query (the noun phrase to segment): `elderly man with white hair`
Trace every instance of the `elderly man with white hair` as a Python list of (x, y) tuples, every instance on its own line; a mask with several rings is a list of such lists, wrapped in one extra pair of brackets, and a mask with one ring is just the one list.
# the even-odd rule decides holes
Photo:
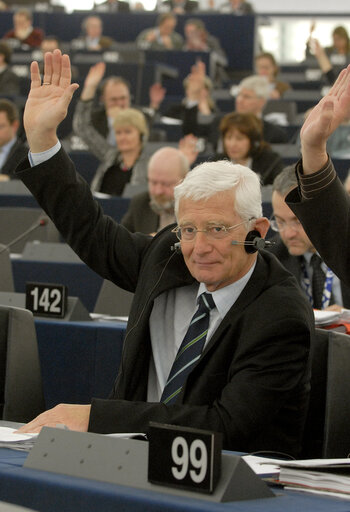
[(64, 117), (77, 84), (71, 84), (69, 58), (57, 50), (45, 56), (46, 69), (42, 85), (36, 62), (31, 65), (32, 85), (25, 111), (25, 124), (30, 150), (29, 159), (19, 166), (17, 173), (52, 219), (67, 241), (85, 262), (103, 277), (134, 293), (119, 374), (109, 399), (93, 399), (91, 405), (61, 404), (45, 412), (24, 427), (22, 431), (38, 431), (45, 425), (61, 423), (74, 430), (98, 432), (147, 432), (151, 421), (211, 430), (223, 433), (223, 448), (248, 452), (270, 450), (299, 455), (309, 391), (309, 350), (314, 321), (311, 308), (292, 276), (286, 272), (274, 256), (265, 251), (258, 252), (270, 223), (262, 215), (261, 194), (259, 180), (255, 173), (246, 167), (226, 161), (207, 162), (194, 168), (175, 189), (175, 211), (177, 224), (168, 226), (153, 237), (140, 233), (132, 233), (106, 216), (91, 195), (88, 185), (76, 174), (74, 166), (60, 145), (56, 133), (57, 125)]
[(263, 134), (265, 142), (274, 143), (284, 143), (288, 142), (288, 137), (286, 131), (281, 127), (263, 119), (263, 111), (266, 104), (270, 97), (271, 87), (266, 77), (255, 75), (251, 75), (240, 82), (235, 100), (235, 110), (239, 113), (253, 113), (259, 118), (261, 118), (263, 123)]

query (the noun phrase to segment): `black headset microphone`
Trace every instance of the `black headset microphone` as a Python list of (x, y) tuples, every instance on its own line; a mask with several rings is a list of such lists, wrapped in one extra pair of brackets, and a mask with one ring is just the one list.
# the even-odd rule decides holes
[(256, 230), (251, 230), (253, 231), (248, 232), (245, 241), (240, 241), (234, 240), (230, 243), (233, 245), (243, 245), (247, 253), (252, 253), (270, 246), (274, 245), (276, 242), (266, 240), (262, 238), (260, 233)]
[(47, 225), (48, 221), (48, 217), (41, 217), (35, 221), (30, 227), (19, 235), (9, 243), (8, 244), (3, 246), (0, 250), (0, 254), (5, 251), (7, 250), (13, 245), (21, 240), (34, 231), (38, 228)]

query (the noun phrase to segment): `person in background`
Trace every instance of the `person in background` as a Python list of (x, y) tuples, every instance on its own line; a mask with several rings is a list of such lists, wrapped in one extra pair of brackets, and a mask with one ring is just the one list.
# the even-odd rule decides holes
[[(91, 67), (85, 79), (83, 89), (75, 110), (73, 120), (73, 130), (78, 137), (86, 130), (86, 115), (91, 119), (92, 127), (105, 138), (110, 145), (115, 146), (116, 142), (113, 124), (115, 115), (118, 110), (132, 107), (131, 102), (131, 96), (129, 83), (123, 77), (111, 76), (102, 81), (107, 67), (103, 61)], [(165, 90), (158, 82), (151, 86), (149, 91), (150, 99), (150, 103), (148, 108), (142, 106), (140, 109), (146, 117), (150, 132), (153, 118), (160, 104), (163, 100), (165, 95)], [(100, 106), (94, 109), (94, 99), (99, 87), (101, 92), (100, 101)]]
[(349, 35), (345, 27), (341, 26), (336, 26), (332, 32), (332, 39), (333, 43), (331, 46), (323, 48), (319, 41), (315, 37), (311, 37), (314, 27), (310, 30), (311, 34), (307, 42), (306, 51), (306, 58), (308, 62), (315, 57), (322, 72), (329, 86), (333, 84), (342, 68), (350, 62), (350, 40)]
[(184, 42), (183, 37), (178, 33), (174, 31), (177, 23), (177, 19), (175, 14), (170, 12), (160, 14), (157, 19), (157, 27), (143, 30), (137, 37), (136, 42), (138, 46), (142, 49), (165, 50), (181, 50)]
[(0, 40), (0, 95), (9, 95), (11, 96), (20, 94), (20, 80), (17, 74), (12, 70), (10, 65), (11, 61), (11, 57), (12, 51), (6, 42)]
[(250, 15), (255, 13), (254, 9), (251, 3), (248, 2), (244, 0), (230, 0), (225, 3), (222, 4), (219, 8), (219, 12), (224, 13), (231, 13), (237, 15)]
[(227, 158), (231, 161), (248, 167), (257, 173), (263, 186), (272, 184), (276, 176), (280, 173), (283, 168), (283, 162), (280, 156), (270, 148), (269, 144), (264, 141), (262, 130), (262, 122), (253, 114), (241, 114), (236, 112), (225, 115), (220, 122), (220, 130), (223, 147), (223, 154), (216, 157), (218, 159)]
[(269, 249), (289, 271), (293, 274), (304, 291), (313, 308), (340, 311), (343, 307), (350, 308), (350, 288), (340, 282), (339, 278), (333, 273), (321, 259), (304, 230), (302, 225), (293, 212), (285, 202), (285, 198), (290, 191), (296, 187), (298, 183), (295, 173), (295, 165), (286, 167), (274, 180), (272, 196), (273, 217), (270, 221), (271, 228), (280, 235), (274, 238), (276, 245), (271, 245)]
[(39, 432), (43, 426), (63, 424), (72, 430), (98, 432), (148, 432), (150, 421), (210, 430), (223, 433), (223, 448), (247, 452), (265, 451), (282, 452), (297, 457), (301, 449), (310, 388), (309, 354), (314, 325), (313, 311), (292, 277), (268, 251), (250, 252), (236, 241), (244, 241), (254, 229), (264, 238), (270, 223), (262, 215), (260, 184), (256, 174), (249, 169), (229, 162), (207, 162), (188, 173), (182, 183), (175, 188), (175, 208), (177, 223), (162, 230), (153, 237), (140, 233), (132, 233), (104, 214), (98, 202), (94, 201), (87, 183), (76, 174), (74, 166), (57, 139), (57, 124), (64, 119), (72, 96), (78, 85), (70, 83), (69, 57), (56, 50), (47, 55), (43, 86), (36, 62), (31, 65), (32, 84), (25, 110), (24, 122), (30, 147), (31, 168), (28, 158), (18, 167), (17, 173), (42, 206), (68, 243), (87, 264), (103, 277), (134, 293), (118, 376), (109, 399), (93, 399), (91, 405), (61, 404), (40, 415), (20, 430)]
[(225, 70), (228, 64), (228, 60), (226, 54), (221, 45), (219, 39), (212, 35), (208, 32), (204, 23), (200, 18), (190, 18), (185, 22), (184, 29), (185, 40), (183, 50), (188, 51), (199, 51), (210, 52), (211, 66), (214, 70), (212, 74), (213, 81), (215, 86), (220, 86), (223, 80), (227, 79), (227, 74)]
[(100, 135), (91, 125), (89, 114), (89, 110), (87, 109), (84, 116), (86, 122), (80, 134), (81, 138), (87, 145), (90, 152), (98, 158), (101, 162), (91, 183), (91, 190), (94, 192), (101, 192), (106, 194), (119, 196), (122, 195), (125, 185), (129, 182), (136, 185), (143, 184), (147, 185), (147, 167), (150, 154), (147, 150), (146, 146), (148, 135), (148, 129), (146, 120), (143, 114), (138, 110), (131, 108), (118, 111), (115, 115), (113, 126), (115, 131), (116, 146), (109, 145), (105, 138)]
[(160, 12), (172, 12), (175, 14), (189, 14), (198, 11), (198, 6), (199, 2), (195, 0), (163, 0), (160, 4), (156, 9)]
[(281, 98), (287, 90), (291, 88), (289, 84), (281, 81), (277, 79), (279, 68), (276, 61), (274, 57), (271, 53), (267, 52), (263, 52), (255, 57), (255, 64), (256, 74), (259, 76), (264, 76), (268, 79), (270, 86), (270, 98), (275, 99)]
[(28, 148), (27, 144), (17, 137), (17, 133), (20, 126), (19, 112), (16, 106), (12, 101), (2, 98), (0, 101), (0, 181), (5, 181), (16, 178), (15, 170), (20, 161), (27, 157), (28, 153)]
[(33, 27), (33, 20), (31, 12), (27, 9), (22, 8), (15, 11), (13, 18), (13, 29), (7, 32), (3, 37), (3, 39), (10, 39), (18, 42), (18, 46), (19, 45), (27, 46), (33, 48), (40, 47), (40, 45), (44, 36), (44, 32), (42, 29)]
[(132, 197), (129, 208), (121, 221), (122, 225), (132, 232), (139, 232), (153, 235), (168, 225), (175, 222), (174, 201), (174, 187), (181, 182), (189, 170), (189, 162), (182, 152), (178, 149), (166, 146), (153, 153), (148, 163), (148, 191), (142, 192)]
[(349, 263), (350, 255), (349, 245), (350, 235), (350, 202), (349, 197), (337, 175), (327, 152), (327, 141), (339, 126), (350, 118), (350, 66), (346, 67), (339, 75), (335, 83), (330, 90), (313, 109), (305, 120), (300, 133), (302, 159), (297, 163), (296, 168), (298, 180), (298, 188), (293, 189), (286, 197), (286, 202), (301, 222), (312, 243), (324, 261), (346, 285), (350, 287), (350, 267)]
[(101, 3), (95, 4), (94, 5), (94, 10), (98, 12), (119, 12), (121, 13), (126, 12), (130, 12), (130, 6), (128, 2), (127, 1), (113, 0), (106, 0)]
[(288, 142), (288, 137), (286, 131), (281, 127), (263, 119), (263, 110), (270, 96), (270, 84), (266, 77), (254, 75), (251, 75), (240, 82), (238, 86), (238, 91), (235, 100), (235, 110), (239, 113), (252, 113), (262, 120), (263, 126), (263, 137), (266, 142), (271, 143), (284, 143)]
[(76, 39), (72, 40), (70, 45), (72, 50), (79, 50), (98, 51), (111, 49), (115, 43), (114, 39), (108, 36), (103, 35), (103, 24), (101, 18), (98, 16), (87, 16), (82, 22), (81, 29), (82, 27), (82, 36)]
[(212, 151), (216, 148), (218, 136), (217, 131), (220, 115), (212, 97), (213, 85), (211, 80), (206, 74), (205, 64), (199, 60), (191, 69), (191, 73), (186, 77), (183, 83), (185, 91), (185, 97), (181, 103), (170, 105), (164, 112), (164, 116), (182, 120), (182, 131), (184, 136), (191, 134), (198, 139), (202, 139), (201, 145), (203, 146), (202, 151)]

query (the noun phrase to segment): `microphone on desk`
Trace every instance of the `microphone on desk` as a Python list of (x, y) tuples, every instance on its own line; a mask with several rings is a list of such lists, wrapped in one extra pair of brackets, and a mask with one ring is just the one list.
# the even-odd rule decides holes
[(248, 232), (245, 240), (241, 241), (233, 240), (230, 245), (243, 245), (247, 253), (252, 253), (270, 246), (274, 245), (276, 242), (263, 239), (260, 234), (257, 230), (253, 230)]
[(7, 250), (13, 245), (21, 240), (34, 231), (39, 227), (47, 225), (48, 221), (49, 221), (48, 217), (41, 217), (35, 221), (30, 227), (19, 235), (9, 243), (3, 246), (0, 250), (0, 254), (5, 251)]

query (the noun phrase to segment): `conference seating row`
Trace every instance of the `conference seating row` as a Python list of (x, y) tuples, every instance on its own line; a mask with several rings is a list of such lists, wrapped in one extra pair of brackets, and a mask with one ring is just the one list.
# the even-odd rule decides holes
[[(107, 397), (116, 376), (120, 362), (124, 331), (124, 324), (115, 324), (112, 328), (100, 323), (100, 328), (107, 329), (104, 333), (92, 322), (60, 322), (52, 323), (34, 319), (28, 310), (4, 306), (0, 306), (0, 382), (2, 398), (2, 418), (11, 421), (27, 421), (46, 407), (51, 407), (60, 402), (79, 403), (88, 403), (93, 396)], [(350, 452), (350, 432), (348, 428), (348, 420), (350, 412), (350, 341), (348, 336), (334, 331), (316, 329), (316, 334), (311, 347), (311, 391), (309, 408), (303, 443), (303, 458), (324, 458), (347, 457)]]

